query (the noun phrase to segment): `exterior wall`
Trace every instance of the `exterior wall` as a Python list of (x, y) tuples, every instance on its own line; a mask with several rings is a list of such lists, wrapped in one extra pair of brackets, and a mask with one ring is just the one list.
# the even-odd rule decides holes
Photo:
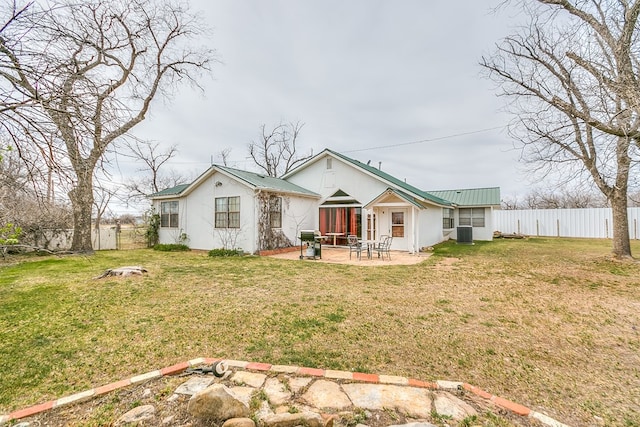
[(436, 244), (448, 239), (448, 235), (444, 234), (442, 226), (442, 208), (434, 206), (421, 211), (419, 217), (420, 222), (419, 227), (419, 233), (418, 250), (423, 247), (428, 247)]
[[(320, 203), (340, 189), (350, 195), (364, 205), (375, 197), (380, 194), (389, 187), (377, 179), (357, 169), (354, 166), (343, 163), (340, 159), (332, 158), (332, 169), (326, 170), (326, 155), (311, 165), (289, 177), (286, 180), (321, 195)], [(319, 228), (317, 221), (314, 229)]]
[[(320, 203), (339, 189), (350, 195), (364, 205), (385, 191), (389, 186), (355, 167), (336, 158), (332, 158), (332, 169), (327, 169), (326, 159), (330, 155), (325, 155), (313, 164), (291, 176), (287, 180), (321, 195)], [(405, 223), (406, 237), (401, 243), (395, 238), (392, 244), (392, 249), (416, 251), (425, 246), (430, 246), (446, 239), (442, 229), (442, 209), (434, 205), (424, 209), (418, 209), (405, 201), (398, 203), (396, 207), (407, 211)], [(376, 226), (379, 235), (385, 234), (390, 235), (391, 231), (387, 224), (386, 213), (393, 207), (387, 206), (376, 206), (370, 211), (376, 213), (378, 222)], [(363, 220), (362, 234), (366, 234), (366, 216)], [(319, 226), (316, 211), (316, 222), (312, 228), (316, 230)], [(367, 214), (363, 211), (363, 217)]]
[[(218, 248), (235, 249), (240, 248), (247, 252), (252, 253), (257, 250), (257, 236), (255, 210), (255, 195), (252, 189), (225, 175), (219, 173), (215, 173), (195, 189), (189, 195), (188, 233), (190, 237), (189, 246), (198, 249), (211, 249)], [(240, 196), (240, 227), (215, 229), (215, 198), (222, 197), (235, 197)]]
[(155, 213), (161, 214), (161, 202), (175, 201), (179, 200), (178, 216), (179, 226), (177, 227), (160, 227), (158, 231), (159, 243), (164, 244), (171, 244), (178, 243), (180, 239), (180, 235), (184, 232), (186, 221), (186, 202), (177, 198), (171, 198), (162, 200), (154, 201), (152, 205)]
[(283, 195), (282, 231), (294, 245), (299, 243), (298, 239), (300, 230), (315, 230), (318, 226), (318, 199), (295, 197), (288, 195)]
[[(589, 208), (587, 209), (548, 209), (526, 210), (497, 210), (493, 212), (495, 229), (504, 233), (515, 233), (534, 236), (572, 237), (589, 238), (613, 238), (612, 215), (610, 208)], [(640, 208), (634, 207), (628, 208), (629, 228), (629, 238), (634, 239), (640, 239)]]
[[(257, 205), (253, 189), (223, 174), (214, 173), (186, 196), (181, 198), (165, 199), (161, 201), (179, 200), (179, 227), (173, 228), (161, 227), (159, 231), (160, 243), (170, 244), (179, 242), (181, 233), (186, 233), (188, 239), (185, 243), (192, 249), (210, 250), (215, 248), (240, 249), (252, 254), (258, 250)], [(282, 231), (292, 243), (296, 244), (299, 230), (317, 228), (317, 199), (283, 195)], [(240, 229), (218, 229), (214, 227), (215, 198), (240, 196)], [(156, 212), (160, 212), (160, 200), (155, 200), (154, 205)]]
[[(485, 207), (485, 227), (473, 227), (472, 234), (473, 240), (485, 241), (489, 241), (493, 240), (493, 232), (495, 231), (494, 224), (494, 218), (493, 214), (494, 210), (492, 207)], [(455, 220), (455, 227), (459, 227), (459, 211), (460, 210), (456, 209), (454, 214)], [(458, 230), (454, 229), (450, 236), (452, 239), (456, 239)], [(463, 208), (467, 208), (464, 205)]]
[[(161, 201), (179, 200), (179, 228), (169, 228), (161, 227), (159, 233), (160, 243), (177, 243), (181, 234), (186, 232), (187, 238), (186, 244), (193, 249), (209, 250), (216, 248), (222, 248), (226, 245), (228, 249), (241, 248), (247, 252), (253, 253), (257, 248), (257, 234), (255, 228), (255, 211), (254, 194), (251, 189), (219, 173), (214, 173), (185, 197), (172, 199), (156, 200), (154, 204), (155, 209), (159, 214)], [(240, 195), (240, 229), (214, 229), (214, 219), (215, 197), (234, 197)], [(220, 186), (216, 186), (215, 182), (220, 182)]]

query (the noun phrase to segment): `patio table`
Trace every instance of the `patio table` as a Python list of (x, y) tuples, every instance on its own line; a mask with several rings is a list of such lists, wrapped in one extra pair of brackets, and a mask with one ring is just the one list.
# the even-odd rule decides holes
[(380, 242), (379, 240), (360, 240), (361, 244), (366, 245), (367, 254), (367, 258), (370, 259), (372, 258), (372, 253), (373, 251)]
[(326, 233), (327, 236), (333, 236), (333, 246), (336, 246), (336, 240), (337, 236), (344, 236), (345, 233)]

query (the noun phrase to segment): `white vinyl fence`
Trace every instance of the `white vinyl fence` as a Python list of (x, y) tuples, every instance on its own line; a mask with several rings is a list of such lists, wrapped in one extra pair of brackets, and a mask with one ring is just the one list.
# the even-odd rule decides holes
[[(572, 237), (595, 238), (611, 238), (613, 234), (612, 225), (612, 212), (610, 208), (589, 208), (587, 209), (547, 209), (525, 210), (494, 210), (493, 217), (493, 222), (495, 230), (506, 234), (515, 233), (534, 236)], [(640, 208), (628, 208), (629, 226), (629, 233), (631, 240), (640, 238), (639, 222), (640, 218)]]
[[(68, 250), (71, 246), (73, 235), (73, 230), (41, 230), (27, 234), (24, 239), (26, 243), (30, 244), (53, 251)], [(117, 235), (115, 227), (104, 227), (97, 230), (92, 227), (92, 246), (94, 250), (113, 250), (118, 249)]]

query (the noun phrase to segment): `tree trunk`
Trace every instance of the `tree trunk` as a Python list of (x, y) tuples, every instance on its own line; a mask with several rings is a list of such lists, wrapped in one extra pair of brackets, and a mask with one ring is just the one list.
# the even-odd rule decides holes
[(612, 209), (613, 225), (612, 223), (613, 233), (613, 246), (612, 253), (615, 259), (628, 259), (632, 257), (630, 244), (627, 205), (627, 196), (626, 191), (616, 190), (610, 200)]
[(69, 192), (69, 197), (72, 205), (74, 229), (71, 250), (75, 252), (93, 253), (91, 224), (93, 201), (93, 191), (92, 178), (89, 172), (88, 176), (78, 176), (77, 186)]

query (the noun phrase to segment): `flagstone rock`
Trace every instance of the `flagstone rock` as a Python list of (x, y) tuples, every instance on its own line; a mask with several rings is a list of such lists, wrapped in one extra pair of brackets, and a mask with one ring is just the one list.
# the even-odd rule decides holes
[(354, 383), (350, 384), (343, 384), (342, 388), (350, 399), (354, 406), (365, 409), (376, 410), (391, 409), (400, 411), (410, 417), (415, 418), (428, 418), (431, 414), (431, 397), (428, 390), (419, 388), (393, 385), (365, 384)]
[(295, 414), (287, 413), (272, 415), (261, 420), (264, 426), (265, 427), (293, 427), (301, 425), (308, 427), (324, 427), (324, 422), (320, 414), (313, 412), (305, 412), (301, 413), (293, 413)]
[(175, 391), (176, 394), (193, 395), (198, 392), (207, 388), (213, 383), (214, 379), (205, 377), (192, 377), (184, 383), (179, 386)]
[(270, 416), (274, 415), (274, 412), (271, 407), (267, 401), (262, 401), (260, 407), (256, 412), (254, 417), (258, 420), (262, 420)]
[(222, 427), (256, 427), (255, 423), (252, 419), (248, 418), (233, 418), (225, 421), (222, 425)]
[(116, 421), (115, 425), (117, 426), (135, 423), (137, 423), (154, 418), (155, 416), (155, 407), (152, 405), (145, 405), (134, 408), (123, 415)]
[(236, 399), (237, 398), (248, 406), (250, 406), (251, 397), (256, 391), (256, 389), (251, 387), (238, 386), (236, 387), (230, 387), (231, 392), (235, 395)]
[[(275, 374), (240, 371), (228, 371), (229, 378), (213, 378), (202, 375), (190, 377), (177, 387), (172, 395), (163, 400), (158, 398), (165, 393), (158, 388), (138, 388), (135, 396), (152, 399), (156, 396), (154, 404), (135, 408), (116, 420), (114, 426), (145, 425), (150, 421), (154, 425), (192, 425), (197, 417), (208, 426), (212, 422), (221, 427), (279, 427), (330, 427), (363, 422), (355, 427), (384, 426), (388, 422), (417, 421), (409, 423), (394, 425), (389, 427), (436, 427), (432, 423), (438, 418), (434, 413), (451, 418), (451, 425), (477, 413), (476, 409), (455, 395), (460, 394), (458, 383), (439, 381), (438, 386), (448, 386), (448, 390), (437, 390), (409, 385), (410, 381), (401, 381), (402, 377), (386, 376), (381, 383), (344, 381), (348, 375), (330, 371), (330, 377), (302, 376), (279, 371)], [(528, 417), (548, 426), (566, 426), (546, 416), (534, 412)], [(186, 405), (190, 416), (188, 422), (183, 412), (174, 412), (178, 405)], [(8, 421), (8, 416), (0, 416), (0, 425)], [(29, 427), (30, 422), (15, 425)], [(188, 402), (184, 395), (190, 395)]]
[(312, 379), (313, 378), (305, 377), (295, 377), (293, 378), (289, 378), (288, 381), (289, 388), (295, 393), (297, 393), (306, 387), (311, 383)]
[(465, 402), (458, 398), (448, 393), (436, 393), (434, 399), (434, 410), (441, 415), (449, 416), (456, 420), (461, 420), (472, 415), (477, 415), (475, 409)]
[(387, 427), (438, 427), (434, 425), (429, 423), (421, 422), (414, 422), (412, 423), (403, 424), (395, 425), (391, 425)]
[(263, 389), (267, 396), (270, 403), (277, 406), (282, 405), (291, 399), (292, 393), (286, 390), (285, 385), (277, 378), (270, 378), (266, 381)]
[(250, 386), (256, 388), (262, 387), (266, 379), (266, 375), (264, 374), (255, 373), (244, 371), (237, 371), (231, 378), (232, 381), (237, 384), (242, 384)]
[(318, 380), (311, 385), (302, 397), (309, 404), (317, 408), (322, 408), (343, 409), (351, 406), (352, 404), (350, 400), (337, 383), (330, 381), (322, 380)]
[(209, 419), (213, 419), (223, 421), (232, 418), (241, 418), (250, 416), (249, 407), (235, 396), (231, 390), (222, 384), (215, 384), (207, 388), (194, 394), (191, 398), (188, 403), (187, 409), (190, 414), (198, 418)]

